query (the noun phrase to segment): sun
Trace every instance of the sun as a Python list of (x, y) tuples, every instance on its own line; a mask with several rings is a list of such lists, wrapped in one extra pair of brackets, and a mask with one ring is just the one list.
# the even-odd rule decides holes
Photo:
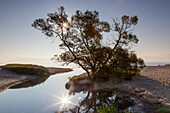
[(63, 27), (66, 28), (68, 27), (68, 24), (67, 23), (63, 23)]

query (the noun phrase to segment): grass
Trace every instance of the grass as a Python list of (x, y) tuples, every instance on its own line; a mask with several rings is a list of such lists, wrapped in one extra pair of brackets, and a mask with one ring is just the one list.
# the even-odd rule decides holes
[[(109, 105), (105, 105), (97, 107), (97, 113), (120, 113), (114, 105), (108, 106)], [(131, 113), (127, 110), (129, 109), (124, 109), (124, 110), (120, 112), (122, 113)]]
[[(80, 80), (84, 80), (89, 79), (88, 74), (83, 74), (81, 75), (76, 75), (70, 78), (69, 77), (69, 81), (73, 81), (76, 82)], [(89, 75), (92, 77), (92, 74)]]
[(160, 108), (156, 110), (156, 113), (170, 113), (170, 109), (162, 108)]
[(48, 70), (46, 68), (42, 66), (30, 64), (6, 64), (8, 65), (0, 66), (0, 68), (11, 71), (18, 74), (30, 75), (45, 76), (49, 76), (50, 74)]

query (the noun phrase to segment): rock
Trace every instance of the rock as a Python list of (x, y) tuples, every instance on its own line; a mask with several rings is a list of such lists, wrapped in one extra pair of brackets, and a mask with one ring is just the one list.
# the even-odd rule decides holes
[(137, 96), (142, 97), (145, 95), (142, 93), (138, 93)]
[(137, 93), (145, 92), (146, 90), (143, 88), (136, 88), (135, 91)]
[(71, 85), (68, 81), (65, 85), (65, 88), (68, 89), (69, 89)]
[(164, 100), (162, 99), (158, 99), (158, 103), (160, 104), (164, 102)]
[(93, 82), (89, 80), (79, 80), (81, 81), (73, 82), (68, 82), (65, 84), (65, 88), (71, 90), (73, 92), (78, 92), (88, 90), (93, 88), (94, 86)]

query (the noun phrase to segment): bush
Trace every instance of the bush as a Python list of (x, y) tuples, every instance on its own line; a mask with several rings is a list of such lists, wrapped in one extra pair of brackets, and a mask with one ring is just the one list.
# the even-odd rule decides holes
[(116, 69), (113, 68), (108, 66), (109, 67), (106, 67), (100, 70), (95, 73), (93, 73), (93, 80), (96, 81), (112, 81), (112, 82), (116, 81), (127, 80), (131, 80), (133, 76), (141, 74), (140, 73), (140, 71), (138, 70), (126, 70), (120, 69), (120, 68), (116, 70)]
[(36, 65), (28, 64), (8, 64), (0, 67), (3, 69), (8, 70), (13, 72), (17, 74), (34, 75), (43, 76), (48, 76), (51, 74), (49, 72), (45, 67)]

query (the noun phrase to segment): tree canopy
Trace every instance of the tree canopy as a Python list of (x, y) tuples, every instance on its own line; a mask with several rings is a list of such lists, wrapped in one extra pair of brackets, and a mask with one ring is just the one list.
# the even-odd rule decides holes
[[(110, 66), (113, 70), (117, 70), (124, 69), (127, 73), (129, 69), (134, 71), (137, 70), (138, 66), (144, 66), (144, 62), (141, 58), (137, 58), (136, 54), (128, 49), (132, 43), (138, 43), (138, 39), (136, 35), (132, 33), (131, 27), (136, 25), (138, 22), (138, 17), (134, 16), (130, 17), (126, 15), (122, 16), (121, 21), (114, 19), (112, 25), (105, 21), (100, 20), (99, 16), (99, 12), (95, 11), (90, 11), (88, 10), (84, 12), (77, 10), (74, 16), (73, 14), (70, 20), (69, 20), (67, 15), (63, 7), (59, 7), (57, 12), (47, 14), (47, 18), (36, 19), (32, 25), (35, 28), (41, 31), (47, 36), (53, 38), (59, 38), (61, 41), (60, 48), (65, 50), (65, 52), (59, 55), (55, 55), (53, 59), (65, 62), (66, 65), (73, 63), (78, 64), (81, 68), (85, 70), (90, 78), (90, 72), (94, 73), (103, 69)], [(104, 39), (104, 33), (116, 33), (118, 37), (113, 37), (111, 41), (110, 45), (103, 45), (102, 43)]]

